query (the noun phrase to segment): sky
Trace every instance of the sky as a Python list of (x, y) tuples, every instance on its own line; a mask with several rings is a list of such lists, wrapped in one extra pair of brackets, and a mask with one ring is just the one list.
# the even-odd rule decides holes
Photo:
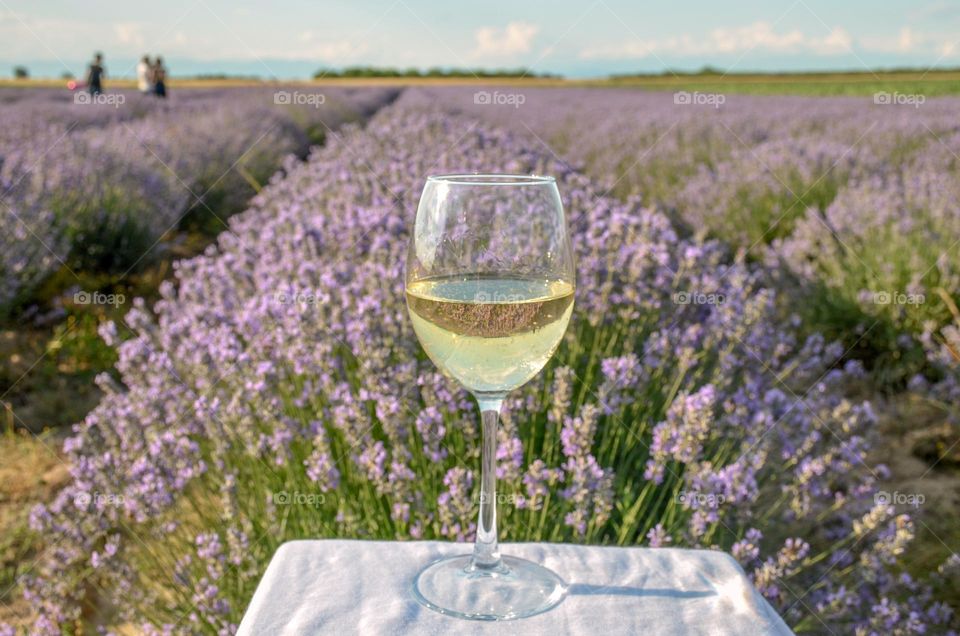
[(0, 76), (11, 76), (14, 65), (23, 65), (36, 77), (60, 77), (65, 71), (80, 75), (94, 50), (104, 51), (108, 71), (114, 76), (131, 76), (141, 54), (162, 54), (173, 76), (222, 73), (280, 79), (308, 78), (318, 69), (349, 66), (525, 68), (572, 77), (596, 77), (618, 73), (696, 70), (708, 65), (728, 71), (860, 70), (895, 67), (960, 68), (960, 0), (809, 0), (722, 2), (715, 0), (634, 1), (624, 0), (450, 2), (438, 0), (259, 0), (166, 0), (151, 2), (119, 0), (0, 0)]

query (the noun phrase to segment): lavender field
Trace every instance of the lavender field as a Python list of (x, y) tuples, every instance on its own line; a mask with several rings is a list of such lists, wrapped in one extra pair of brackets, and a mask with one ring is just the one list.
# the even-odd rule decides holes
[(821, 331), (846, 342), (866, 363), (880, 365), (884, 380), (903, 382), (919, 370), (917, 344), (943, 336), (937, 331), (957, 318), (956, 302), (960, 283), (960, 99), (932, 99), (920, 105), (877, 104), (875, 98), (836, 98), (723, 96), (723, 104), (676, 104), (674, 95), (620, 90), (526, 90), (520, 108), (474, 104), (474, 90), (434, 89), (431, 98), (534, 137), (542, 150), (582, 168), (620, 198), (636, 195), (667, 212), (682, 230), (714, 236), (789, 282), (799, 295), (792, 307), (811, 311), (810, 320)]
[(928, 525), (922, 481), (891, 498), (891, 469), (878, 460), (889, 404), (910, 397), (948, 431), (929, 469), (949, 467), (960, 420), (960, 100), (933, 98), (918, 108), (855, 98), (729, 97), (722, 105), (678, 104), (671, 94), (585, 89), (510, 89), (524, 101), (483, 103), (473, 88), (406, 88), (398, 98), (384, 90), (330, 92), (322, 109), (281, 109), (262, 91), (198, 93), (169, 108), (129, 100), (126, 108), (81, 108), (48, 95), (0, 94), (0, 151), (0, 303), (15, 320), (59, 268), (125, 271), (209, 192), (252, 198), (201, 255), (178, 261), (155, 303), (136, 299), (128, 312), (100, 323), (99, 335), (117, 354), (116, 368), (96, 378), (104, 396), (62, 445), (70, 479), (53, 497), (30, 510), (28, 536), (39, 547), (12, 581), (8, 595), (30, 609), (0, 634), (87, 633), (96, 629), (153, 634), (233, 634), (269, 558), (284, 540), (321, 537), (472, 540), (480, 442), (474, 403), (426, 359), (413, 333), (403, 298), (403, 265), (413, 216), (425, 176), (445, 172), (539, 173), (556, 176), (571, 227), (578, 268), (575, 314), (560, 350), (545, 372), (509, 398), (498, 445), (502, 540), (716, 548), (730, 552), (795, 632), (822, 634), (944, 634), (959, 629), (960, 569), (955, 536), (929, 537), (921, 560), (917, 537)]
[[(230, 89), (189, 91), (166, 103), (128, 91), (104, 95), (103, 103), (76, 101), (88, 95), (54, 89), (6, 90), (0, 95), (0, 190), (3, 194), (0, 223), (4, 230), (0, 244), (0, 317), (30, 304), (37, 287), (59, 269), (107, 271), (125, 275), (150, 259), (152, 248), (194, 208), (209, 216), (228, 216), (224, 209), (240, 206), (279, 168), (286, 155), (305, 155), (310, 145), (343, 123), (363, 117), (389, 98), (389, 91), (334, 91), (316, 106), (275, 104), (275, 90)], [(218, 232), (226, 225), (217, 221)]]

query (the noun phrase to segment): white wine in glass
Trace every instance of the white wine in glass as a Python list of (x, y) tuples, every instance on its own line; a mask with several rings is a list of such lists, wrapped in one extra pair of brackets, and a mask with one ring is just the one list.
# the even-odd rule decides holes
[(505, 396), (537, 375), (553, 355), (567, 328), (574, 306), (575, 274), (565, 217), (555, 181), (549, 177), (504, 175), (447, 175), (428, 177), (419, 205), (407, 263), (406, 298), (415, 333), (433, 364), (476, 396), (482, 415), (482, 454), (480, 508), (473, 554), (439, 560), (419, 573), (414, 588), (417, 599), (431, 609), (460, 618), (499, 620), (525, 617), (548, 610), (565, 598), (566, 586), (556, 574), (532, 561), (500, 555), (497, 539), (495, 461), (499, 413)]
[(573, 284), (560, 280), (530, 280), (517, 278), (452, 276), (413, 282), (407, 289), (407, 302), (416, 334), (429, 357), (445, 373), (454, 378), (470, 391), (505, 392), (518, 388), (534, 377), (552, 356), (567, 327), (573, 308)]

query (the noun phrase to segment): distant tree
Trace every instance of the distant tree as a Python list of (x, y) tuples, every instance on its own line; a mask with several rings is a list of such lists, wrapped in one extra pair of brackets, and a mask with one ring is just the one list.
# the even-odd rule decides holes
[(63, 71), (61, 74), (61, 79), (66, 80), (71, 80), (75, 78), (74, 74), (72, 72), (68, 71)]
[(362, 78), (373, 77), (395, 77), (400, 76), (400, 71), (390, 68), (380, 68), (369, 66), (352, 66), (344, 69), (341, 74), (344, 77), (358, 77)]
[(25, 79), (29, 78), (29, 72), (27, 68), (23, 66), (16, 66), (13, 70), (14, 77), (18, 79)]
[(480, 68), (469, 69), (432, 67), (425, 71), (412, 67), (403, 70), (391, 67), (359, 66), (350, 66), (341, 70), (329, 69), (321, 69), (314, 73), (314, 79), (331, 78), (418, 77), (441, 78), (468, 78), (472, 77), (487, 78), (500, 78), (517, 77), (546, 78), (559, 76), (547, 73), (535, 73), (523, 68), (511, 69), (497, 69), (491, 70)]
[(231, 74), (220, 72), (214, 72), (212, 73), (203, 73), (192, 75), (178, 76), (179, 79), (188, 79), (206, 81), (220, 81), (227, 80), (250, 81), (256, 81), (262, 78), (256, 75)]

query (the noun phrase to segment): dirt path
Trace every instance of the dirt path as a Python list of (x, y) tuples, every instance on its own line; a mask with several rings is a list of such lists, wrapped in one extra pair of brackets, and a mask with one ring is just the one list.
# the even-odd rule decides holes
[[(930, 573), (960, 548), (960, 429), (950, 423), (943, 412), (926, 404), (916, 396), (900, 396), (890, 400), (876, 399), (876, 411), (881, 414), (881, 441), (874, 453), (874, 460), (885, 464), (890, 469), (890, 478), (881, 483), (880, 497), (886, 495), (900, 513), (909, 513), (915, 522), (916, 541), (909, 549), (908, 569), (915, 574)], [(954, 609), (959, 611), (958, 598), (953, 598)]]
[(17, 592), (16, 579), (31, 569), (37, 554), (38, 541), (29, 530), (27, 523), (30, 510), (35, 504), (50, 501), (58, 490), (68, 482), (69, 474), (59, 450), (66, 433), (53, 431), (34, 436), (24, 431), (14, 433), (9, 426), (9, 414), (5, 414), (4, 431), (0, 436), (0, 623), (22, 624), (29, 614), (29, 606)]

